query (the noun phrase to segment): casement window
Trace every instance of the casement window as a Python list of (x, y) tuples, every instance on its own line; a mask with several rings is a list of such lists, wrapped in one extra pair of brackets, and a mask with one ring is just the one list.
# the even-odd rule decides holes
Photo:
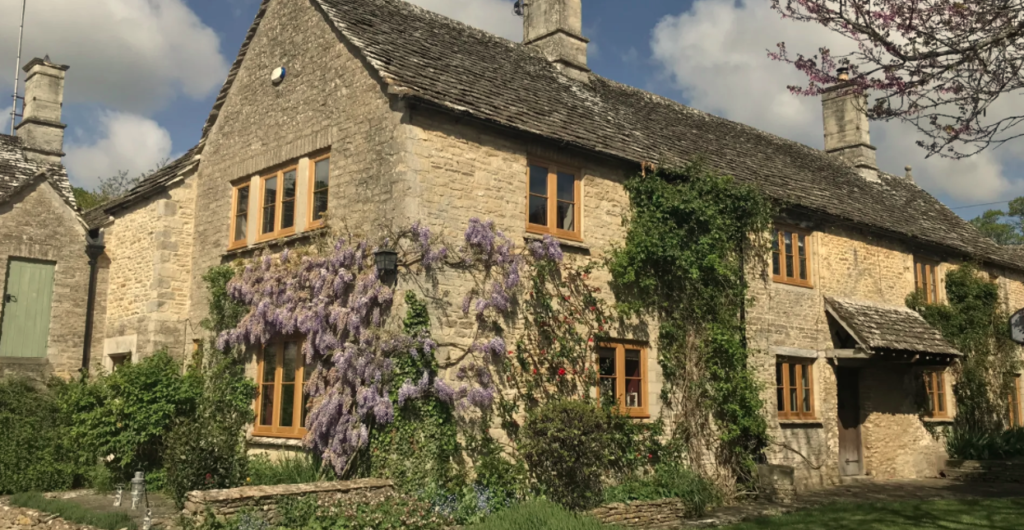
[(527, 181), (527, 231), (581, 241), (581, 189), (578, 171), (552, 164), (533, 161), (529, 166)]
[(309, 221), (309, 227), (312, 228), (322, 226), (325, 220), (328, 204), (329, 175), (330, 171), (330, 159), (329, 154), (310, 160), (310, 181), (309, 188), (310, 192)]
[(284, 438), (300, 438), (305, 435), (306, 410), (308, 403), (303, 388), (310, 371), (304, 365), (301, 339), (282, 339), (273, 341), (260, 349), (257, 358), (257, 370), (258, 392), (255, 408), (256, 422), (253, 431), (253, 435)]
[(598, 377), (598, 396), (600, 400), (612, 395), (626, 415), (634, 417), (649, 417), (649, 409), (647, 389), (646, 348), (634, 344), (612, 343), (601, 343), (597, 349)]
[(949, 414), (947, 398), (945, 373), (940, 371), (929, 371), (924, 373), (925, 384), (928, 402), (928, 416), (934, 418), (948, 418)]
[(296, 173), (297, 169), (294, 165), (281, 170), (264, 175), (260, 179), (260, 195), (259, 240), (262, 241), (292, 234), (295, 230)]
[(1020, 401), (1021, 391), (1021, 375), (1013, 375), (1008, 398), (1008, 426), (1011, 428), (1024, 427), (1024, 420), (1022, 420), (1022, 413)]
[(937, 263), (926, 260), (915, 258), (914, 263), (916, 290), (923, 294), (927, 303), (938, 303), (938, 281), (936, 273), (937, 267)]
[(248, 232), (248, 216), (250, 184), (248, 180), (245, 183), (235, 186), (234, 191), (230, 232), (229, 248), (238, 248), (246, 245)]
[(807, 287), (811, 287), (811, 259), (810, 234), (804, 231), (788, 228), (776, 228), (772, 249), (772, 268), (773, 278), (775, 282)]
[(778, 418), (783, 420), (816, 419), (814, 392), (814, 374), (813, 361), (808, 361), (780, 359), (776, 365), (777, 404)]

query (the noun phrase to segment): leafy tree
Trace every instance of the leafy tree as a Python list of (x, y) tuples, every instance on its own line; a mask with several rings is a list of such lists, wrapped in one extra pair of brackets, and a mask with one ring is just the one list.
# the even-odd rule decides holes
[(163, 159), (157, 163), (155, 167), (134, 177), (129, 177), (129, 172), (125, 170), (118, 171), (116, 175), (107, 178), (101, 177), (99, 185), (91, 191), (78, 187), (73, 188), (74, 197), (79, 206), (83, 211), (88, 210), (125, 195), (149, 176), (158, 171), (168, 164), (169, 159)]
[(1024, 115), (1007, 108), (990, 110), (1000, 97), (1020, 92), (1024, 85), (1024, 76), (1019, 75), (1024, 63), (1024, 1), (1020, 0), (817, 0), (772, 0), (772, 7), (785, 18), (818, 24), (850, 40), (854, 51), (839, 55), (822, 46), (814, 56), (790, 55), (783, 41), (768, 57), (791, 64), (809, 77), (807, 87), (790, 86), (792, 93), (817, 96), (840, 79), (837, 69), (848, 68), (850, 82), (860, 90), (882, 94), (866, 111), (870, 119), (896, 119), (915, 125), (926, 138), (916, 142), (929, 153), (954, 158), (966, 157), (1018, 137)]
[(1024, 197), (1019, 197), (1009, 202), (1008, 210), (988, 210), (970, 221), (980, 232), (1000, 245), (1024, 245)]

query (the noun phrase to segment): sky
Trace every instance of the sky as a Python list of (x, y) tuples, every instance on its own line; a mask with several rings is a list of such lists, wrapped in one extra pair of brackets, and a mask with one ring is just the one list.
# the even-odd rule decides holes
[[(210, 109), (258, 7), (256, 0), (28, 0), (23, 61), (46, 54), (55, 62), (70, 65), (65, 86), (65, 163), (74, 184), (88, 188), (123, 169), (137, 175), (181, 154), (197, 142)], [(790, 95), (786, 85), (805, 83), (805, 78), (791, 66), (769, 60), (766, 53), (784, 40), (790, 50), (812, 53), (823, 45), (838, 51), (849, 45), (820, 27), (781, 19), (769, 6), (771, 0), (584, 0), (584, 33), (591, 41), (588, 53), (589, 67), (599, 75), (653, 92), (691, 106), (821, 149), (823, 145), (820, 100)], [(1024, 193), (1024, 139), (961, 161), (930, 157), (913, 143), (919, 137), (913, 127), (898, 123), (872, 123), (872, 143), (877, 146), (880, 169), (902, 175), (906, 165), (913, 166), (916, 182), (965, 217), (972, 217)], [(412, 0), (417, 4), (512, 40), (521, 40), (521, 20), (512, 13), (513, 0)], [(22, 0), (0, 0), (0, 114), (9, 116)], [(997, 203), (990, 206), (959, 208), (984, 203)], [(0, 131), (9, 132), (7, 117)]]

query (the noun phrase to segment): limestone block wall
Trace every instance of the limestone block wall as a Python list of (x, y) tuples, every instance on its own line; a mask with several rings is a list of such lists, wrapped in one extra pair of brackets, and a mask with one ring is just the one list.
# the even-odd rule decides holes
[(55, 262), (52, 308), (46, 356), (47, 366), (39, 366), (14, 362), (4, 363), (3, 372), (10, 373), (24, 370), (70, 378), (81, 368), (88, 292), (89, 270), (88, 258), (85, 253), (86, 231), (75, 214), (47, 182), (40, 180), (0, 206), (0, 268), (0, 294), (5, 292), (6, 273), (10, 258), (22, 258)]
[(205, 519), (208, 508), (218, 520), (223, 521), (244, 509), (254, 509), (262, 512), (268, 522), (274, 523), (279, 521), (277, 510), (278, 503), (285, 498), (315, 496), (321, 505), (333, 504), (341, 501), (356, 502), (365, 502), (388, 497), (395, 493), (391, 481), (378, 479), (360, 479), (360, 480), (272, 486), (256, 486), (219, 490), (193, 491), (187, 494), (183, 513), (199, 521)]
[(191, 175), (164, 192), (117, 213), (113, 222), (104, 228), (106, 268), (105, 317), (102, 327), (103, 345), (95, 351), (109, 369), (109, 356), (130, 352), (135, 361), (164, 348), (174, 355), (181, 354), (182, 339), (190, 336), (185, 321), (188, 317), (191, 276), (190, 272), (195, 221), (195, 176)]

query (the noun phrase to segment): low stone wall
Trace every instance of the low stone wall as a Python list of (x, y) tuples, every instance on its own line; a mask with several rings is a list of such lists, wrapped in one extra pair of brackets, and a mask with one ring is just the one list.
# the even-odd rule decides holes
[(606, 505), (591, 511), (590, 514), (603, 523), (620, 525), (627, 527), (644, 529), (677, 528), (682, 520), (690, 516), (686, 505), (680, 499), (666, 499), (653, 501), (637, 501), (629, 503), (617, 503)]
[(246, 508), (254, 508), (265, 513), (266, 519), (272, 523), (278, 522), (277, 506), (281, 499), (289, 497), (303, 497), (315, 494), (321, 504), (332, 504), (339, 501), (368, 502), (393, 495), (394, 489), (391, 481), (378, 479), (362, 479), (360, 480), (272, 486), (257, 486), (218, 490), (198, 491), (189, 492), (186, 497), (183, 513), (199, 521), (205, 520), (208, 508), (218, 520), (223, 520)]
[(962, 460), (948, 460), (943, 471), (944, 477), (965, 482), (984, 482), (1015, 483), (1024, 484), (1024, 461), (984, 461)]

